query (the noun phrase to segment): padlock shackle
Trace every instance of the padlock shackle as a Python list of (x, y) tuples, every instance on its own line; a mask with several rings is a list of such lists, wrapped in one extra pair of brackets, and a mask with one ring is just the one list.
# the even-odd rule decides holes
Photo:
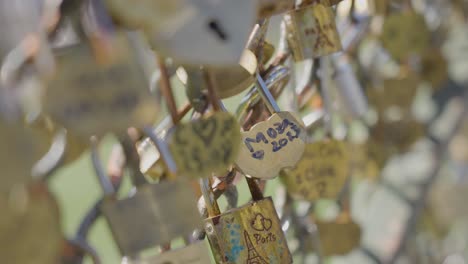
[(167, 145), (154, 133), (152, 128), (150, 127), (145, 127), (143, 130), (146, 135), (153, 143), (156, 147), (160, 154), (161, 159), (162, 158), (165, 165), (170, 172), (175, 174), (177, 170), (176, 164), (171, 154)]
[(219, 99), (218, 95), (214, 77), (213, 72), (206, 69), (201, 69), (204, 81), (208, 92), (207, 96), (209, 101), (212, 106), (214, 111), (220, 111), (221, 107), (219, 103)]
[(253, 201), (259, 201), (265, 198), (262, 191), (260, 187), (254, 178), (249, 177), (245, 176), (252, 198)]
[(143, 174), (140, 169), (140, 158), (137, 151), (135, 144), (131, 138), (127, 135), (128, 136), (123, 136), (120, 140), (120, 142), (124, 152), (126, 161), (126, 166), (132, 170), (130, 174), (132, 181), (133, 185), (137, 188), (141, 187), (143, 185), (147, 184), (148, 182)]
[(62, 165), (65, 155), (67, 147), (67, 131), (62, 128), (54, 135), (53, 141), (47, 153), (38, 161), (34, 165), (31, 172), (33, 179), (40, 181), (45, 181)]
[(263, 46), (268, 28), (269, 24), (269, 18), (264, 18), (266, 19), (260, 19), (255, 25), (249, 36), (249, 38), (247, 42), (246, 48), (253, 52), (258, 62), (259, 60), (259, 62), (263, 59), (261, 58), (263, 51), (264, 50), (260, 48), (263, 47)]
[(98, 146), (98, 141), (97, 139), (94, 135), (91, 139), (91, 157), (93, 165), (95, 172), (98, 177), (99, 183), (104, 193), (104, 196), (112, 196), (116, 193), (114, 188), (111, 182), (104, 169), (100, 157), (99, 159)]
[(263, 79), (257, 71), (256, 76), (256, 87), (265, 104), (268, 109), (272, 114), (277, 113), (281, 111), (275, 100), (273, 96), (269, 90)]
[(170, 114), (173, 124), (173, 125), (177, 124), (180, 120), (178, 117), (177, 105), (174, 97), (172, 87), (170, 81), (169, 73), (165, 63), (165, 61), (163, 57), (159, 55), (155, 55), (156, 57), (158, 67), (161, 74), (160, 82), (161, 86), (161, 91), (166, 101)]
[(211, 184), (209, 178), (200, 178), (199, 181), (201, 190), (204, 200), (208, 214), (208, 217), (213, 217), (221, 214), (216, 198), (211, 187)]

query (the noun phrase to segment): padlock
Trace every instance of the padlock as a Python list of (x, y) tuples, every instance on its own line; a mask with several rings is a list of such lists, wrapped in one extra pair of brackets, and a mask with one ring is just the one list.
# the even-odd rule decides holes
[[(265, 36), (267, 27), (267, 23), (257, 24), (252, 31), (249, 38), (245, 49), (238, 64), (234, 65), (209, 67), (209, 65), (203, 68), (212, 74), (214, 79), (216, 89), (220, 98), (225, 98), (233, 96), (253, 86), (255, 82), (254, 74), (259, 66), (256, 55), (257, 50), (262, 48), (262, 53), (261, 60), (262, 64), (270, 60), (274, 52), (274, 47), (270, 44), (266, 43), (262, 41)], [(183, 84), (187, 87), (188, 93), (193, 90), (193, 86), (203, 86), (204, 80), (199, 70), (200, 66), (193, 66), (187, 65), (177, 70), (177, 75)]]
[(131, 261), (133, 260), (125, 259), (121, 264), (169, 264), (167, 263), (176, 264), (208, 264), (212, 263), (211, 259), (211, 255), (208, 247), (205, 241), (198, 241), (193, 243), (189, 244), (182, 248), (172, 249), (168, 251), (162, 252), (161, 254), (149, 257), (143, 260)]
[(419, 85), (420, 85), (420, 77), (415, 72), (409, 71), (403, 71), (394, 78), (384, 78), (382, 86), (370, 87), (367, 91), (367, 95), (371, 104), (375, 107), (377, 111), (380, 115), (385, 116), (391, 108), (397, 108), (408, 115), (412, 105)]
[(411, 118), (407, 117), (399, 120), (379, 120), (371, 129), (371, 137), (377, 145), (386, 146), (386, 151), (401, 153), (408, 151), (411, 146), (419, 140), (425, 136), (426, 132), (425, 125)]
[(320, 252), (326, 257), (337, 255), (344, 255), (356, 248), (359, 247), (361, 239), (361, 229), (359, 225), (352, 220), (349, 212), (343, 211), (335, 220), (331, 222), (319, 220), (315, 222), (318, 230), (320, 241)]
[(304, 154), (301, 159), (297, 164), (294, 169), (286, 170), (282, 171), (281, 180), (285, 185), (289, 194), (295, 198), (312, 202), (322, 199), (337, 199), (339, 194), (343, 189), (348, 178), (350, 163), (350, 154), (345, 143), (338, 140), (325, 140), (312, 143), (306, 145)]
[(377, 180), (380, 173), (380, 169), (378, 164), (376, 160), (376, 157), (372, 156), (369, 150), (368, 144), (364, 143), (356, 143), (350, 144), (350, 148), (349, 150), (352, 155), (350, 155), (350, 176), (354, 178), (360, 179)]
[(421, 59), (421, 75), (422, 79), (428, 81), (431, 85), (432, 90), (435, 91), (439, 89), (448, 79), (448, 66), (447, 61), (440, 50), (432, 48), (429, 48), (423, 55)]
[(294, 58), (297, 61), (301, 61), (307, 59), (316, 58), (340, 51), (342, 47), (335, 22), (335, 17), (328, 0), (320, 0), (306, 7), (292, 11), (284, 17), (288, 33), (287, 34), (288, 43)]
[[(225, 98), (233, 96), (253, 86), (255, 81), (254, 74), (257, 67), (257, 61), (254, 54), (246, 49), (240, 63), (235, 65), (212, 67), (207, 67), (206, 70), (210, 72), (213, 76), (218, 94), (220, 98)], [(204, 86), (204, 80), (200, 73), (199, 66), (185, 66), (177, 70), (177, 76), (186, 87), (188, 91), (193, 90), (193, 86)]]
[[(140, 127), (153, 123), (159, 108), (157, 98), (153, 97), (149, 89), (149, 82), (141, 58), (141, 53), (145, 46), (142, 38), (134, 34), (119, 32), (115, 33), (101, 32), (91, 27), (89, 31), (90, 42), (82, 42), (78, 44), (62, 48), (56, 51), (57, 61), (57, 67), (55, 77), (50, 81), (46, 96), (45, 105), (46, 112), (55, 121), (79, 136), (87, 139), (92, 135), (102, 135), (108, 132), (124, 133), (129, 126)], [(101, 18), (104, 14), (93, 14)], [(90, 21), (82, 25), (95, 23)]]
[(387, 50), (392, 57), (398, 60), (403, 60), (407, 58), (411, 55), (421, 56), (429, 46), (430, 40), (430, 33), (425, 21), (424, 16), (418, 14), (412, 11), (396, 13), (390, 15), (385, 18), (382, 31), (381, 39), (383, 47)]
[(2, 217), (0, 217), (0, 253), (2, 256), (2, 262), (7, 263), (42, 264), (53, 263), (57, 263), (60, 253), (62, 238), (60, 223), (60, 214), (57, 202), (53, 196), (47, 189), (46, 184), (37, 182), (29, 185), (17, 185), (7, 193), (0, 193), (0, 208), (2, 211)]
[(0, 189), (0, 193), (4, 193), (9, 191), (11, 187), (26, 183), (32, 180), (31, 171), (36, 162), (45, 154), (45, 149), (40, 146), (40, 138), (29, 130), (28, 131), (20, 121), (11, 121), (5, 120), (0, 117), (0, 135), (2, 147), (0, 153), (0, 165), (2, 169)]
[[(93, 142), (92, 153), (93, 164), (99, 179), (100, 184), (106, 197), (103, 202), (101, 209), (111, 229), (113, 236), (122, 255), (135, 259), (141, 251), (150, 247), (169, 242), (177, 237), (188, 235), (195, 229), (200, 227), (200, 218), (196, 209), (195, 198), (189, 184), (176, 181), (163, 181), (157, 184), (151, 184), (143, 182), (137, 183), (137, 191), (129, 198), (116, 200), (113, 186), (105, 174), (99, 160), (95, 138)], [(127, 157), (127, 161), (131, 162), (133, 174), (138, 174), (140, 178), (144, 178), (139, 169), (138, 154), (132, 149), (131, 157)], [(171, 159), (167, 151), (163, 152), (166, 159)]]
[[(194, 1), (182, 0), (177, 0), (169, 2), (160, 0), (154, 1), (141, 1), (135, 3), (119, 0), (106, 0), (106, 4), (113, 15), (124, 24), (139, 28), (145, 31), (152, 46), (160, 53), (171, 58), (177, 62), (186, 64), (221, 65), (235, 65), (241, 55), (250, 30), (255, 20), (255, 1), (247, 0), (242, 0), (234, 2), (228, 1), (221, 1), (198, 0)], [(240, 20), (238, 14), (243, 14)]]
[(281, 224), (272, 201), (271, 197), (265, 198), (260, 194), (253, 195), (254, 200), (241, 207), (232, 209), (220, 214), (219, 208), (215, 199), (208, 178), (200, 179), (203, 196), (208, 210), (209, 217), (205, 221), (205, 229), (216, 263), (260, 263), (264, 264), (287, 263), (292, 263), (292, 257), (289, 250), (285, 236), (281, 228)]
[(285, 111), (281, 111), (274, 100), (272, 95), (260, 75), (257, 72), (257, 89), (271, 114), (268, 120), (257, 123), (248, 131), (242, 131), (242, 139), (243, 143), (236, 163), (237, 167), (245, 174), (251, 177), (266, 179), (270, 179), (276, 177), (281, 169), (294, 166), (298, 162), (301, 157), (305, 147), (306, 135), (304, 124), (300, 118), (295, 117), (293, 113)]
[(188, 177), (210, 177), (212, 173), (216, 174), (220, 174), (226, 171), (231, 164), (235, 161), (238, 155), (241, 142), (240, 126), (234, 116), (225, 111), (220, 111), (212, 78), (209, 78), (210, 72), (204, 72), (205, 86), (208, 86), (208, 98), (213, 108), (214, 112), (208, 116), (204, 116), (197, 120), (183, 124), (178, 124), (168, 131), (166, 138), (171, 152), (177, 165), (178, 174)]

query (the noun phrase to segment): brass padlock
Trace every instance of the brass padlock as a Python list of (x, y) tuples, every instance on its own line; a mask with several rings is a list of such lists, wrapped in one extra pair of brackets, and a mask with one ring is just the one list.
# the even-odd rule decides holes
[(381, 39), (384, 47), (390, 54), (394, 58), (398, 60), (403, 60), (407, 58), (411, 55), (421, 56), (429, 46), (430, 40), (430, 33), (425, 21), (424, 16), (418, 14), (412, 11), (392, 14), (386, 17), (384, 21)]
[(316, 221), (316, 224), (318, 231), (320, 239), (320, 250), (322, 254), (326, 257), (336, 255), (344, 255), (348, 253), (360, 245), (361, 235), (361, 229), (358, 224), (353, 221), (348, 211), (343, 211), (333, 222), (321, 221)]
[(240, 126), (234, 116), (226, 111), (221, 111), (213, 83), (210, 73), (204, 71), (205, 80), (205, 84), (208, 88), (208, 96), (214, 112), (207, 116), (203, 116), (199, 119), (188, 123), (178, 124), (168, 131), (167, 136), (168, 145), (176, 163), (178, 173), (187, 177), (195, 178), (200, 177), (209, 177), (213, 174), (220, 174), (226, 171), (234, 162), (238, 155), (241, 142)]
[(91, 135), (103, 135), (109, 132), (125, 132), (128, 127), (142, 127), (152, 123), (156, 118), (159, 107), (157, 99), (152, 96), (149, 89), (149, 81), (145, 73), (145, 65), (141, 59), (141, 53), (145, 46), (142, 38), (135, 34), (120, 32), (105, 35), (101, 32), (92, 32), (99, 37), (93, 35), (88, 42), (84, 41), (75, 45), (64, 47), (56, 51), (57, 66), (55, 75), (49, 84), (45, 99), (45, 106), (46, 114), (50, 115), (52, 119), (77, 135), (87, 140)]
[(420, 81), (420, 77), (416, 73), (409, 71), (402, 71), (396, 78), (387, 78), (383, 80), (383, 87), (373, 87), (367, 90), (368, 96), (371, 102), (376, 108), (379, 114), (384, 115), (391, 107), (396, 107), (408, 114), (409, 111), (413, 103)]
[(239, 156), (236, 162), (237, 166), (242, 172), (250, 177), (269, 179), (276, 177), (281, 169), (294, 166), (298, 162), (301, 157), (305, 147), (306, 136), (304, 124), (301, 119), (296, 117), (293, 113), (280, 110), (273, 97), (262, 78), (257, 73), (257, 89), (271, 114), (268, 120), (257, 123), (248, 131), (242, 131), (242, 144)]
[(254, 200), (243, 206), (220, 213), (219, 208), (215, 199), (208, 179), (200, 179), (204, 199), (208, 210), (209, 217), (205, 221), (205, 230), (216, 261), (216, 263), (250, 263), (273, 264), (292, 263), (292, 257), (289, 250), (285, 236), (281, 228), (281, 224), (271, 198), (255, 197), (260, 195), (253, 195)]
[(58, 205), (55, 199), (50, 193), (44, 183), (35, 183), (28, 186), (24, 185), (17, 185), (8, 193), (0, 193), (0, 209), (2, 212), (2, 217), (0, 217), (0, 242), (1, 246), (0, 251), (2, 262), (7, 263), (42, 264), (55, 263), (59, 260), (62, 237), (60, 226), (60, 215)]
[(136, 261), (126, 260), (121, 263), (124, 264), (183, 264), (208, 264), (212, 263), (211, 259), (211, 255), (208, 247), (205, 241), (197, 241), (186, 246), (182, 248), (172, 249), (168, 251), (162, 252), (161, 254), (144, 259), (146, 260)]
[(304, 154), (301, 159), (297, 164), (293, 170), (283, 170), (281, 180), (285, 185), (289, 194), (297, 199), (301, 199), (313, 202), (319, 199), (337, 199), (344, 186), (347, 181), (350, 167), (350, 154), (345, 143), (337, 140), (326, 140), (307, 144)]
[(340, 51), (342, 46), (336, 26), (335, 21), (335, 17), (328, 0), (320, 0), (306, 7), (292, 11), (285, 16), (286, 25), (288, 32), (287, 37), (289, 46), (296, 61), (301, 61), (307, 59), (316, 58)]
[[(141, 183), (137, 186), (137, 190), (133, 196), (125, 199), (116, 199), (113, 186), (104, 172), (98, 157), (96, 142), (93, 140), (92, 154), (93, 164), (99, 179), (100, 184), (106, 197), (103, 202), (101, 209), (111, 229), (114, 238), (123, 256), (127, 256), (135, 259), (141, 251), (150, 247), (166, 243), (178, 237), (188, 235), (195, 229), (201, 226), (200, 216), (196, 208), (195, 198), (192, 190), (189, 184), (176, 181), (167, 181), (156, 184)], [(132, 165), (133, 173), (140, 175), (140, 178), (145, 178), (138, 169), (138, 156), (135, 149), (132, 157), (127, 159), (136, 164)], [(164, 152), (166, 159), (170, 159), (167, 152)]]
[(31, 174), (31, 170), (35, 164), (45, 153), (45, 149), (40, 147), (40, 137), (39, 137), (30, 131), (24, 128), (22, 122), (12, 122), (4, 120), (0, 117), (0, 135), (2, 147), (0, 151), (0, 164), (2, 171), (0, 178), (1, 182), (0, 187), (0, 193), (9, 192), (10, 188), (18, 184), (23, 184), (32, 180)]
[[(235, 65), (212, 67), (206, 68), (213, 76), (217, 93), (221, 99), (233, 96), (253, 86), (255, 82), (254, 74), (257, 67), (257, 61), (254, 54), (246, 49), (240, 63)], [(177, 70), (177, 76), (186, 87), (189, 90), (193, 89), (193, 86), (198, 86), (205, 87), (203, 77), (199, 73), (200, 71), (198, 66), (185, 66)]]

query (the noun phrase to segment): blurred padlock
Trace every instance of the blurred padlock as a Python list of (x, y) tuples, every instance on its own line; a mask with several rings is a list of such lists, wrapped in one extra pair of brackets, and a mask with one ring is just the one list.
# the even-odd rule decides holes
[(8, 263), (41, 264), (57, 263), (60, 253), (62, 238), (60, 223), (60, 217), (58, 205), (55, 199), (49, 191), (44, 183), (35, 183), (28, 186), (24, 185), (16, 185), (16, 187), (11, 189), (9, 193), (0, 193), (0, 209), (2, 213), (2, 217), (0, 217), (0, 253), (2, 256), (2, 262)]
[(343, 255), (347, 254), (360, 245), (361, 235), (361, 229), (358, 224), (353, 221), (348, 211), (343, 211), (333, 222), (321, 221), (316, 221), (316, 224), (320, 239), (320, 252), (326, 257), (336, 255)]
[(281, 178), (286, 187), (289, 194), (298, 199), (314, 202), (320, 199), (337, 199), (339, 194), (343, 189), (348, 178), (350, 165), (349, 152), (344, 142), (336, 140), (327, 140), (308, 144), (307, 143), (304, 154), (301, 159), (297, 164), (294, 169), (288, 170), (283, 170)]
[[(143, 25), (152, 46), (160, 53), (171, 58), (175, 61), (183, 64), (224, 65), (235, 65), (240, 58), (250, 30), (255, 20), (255, 1), (247, 0), (233, 1), (218, 1), (200, 0), (190, 1), (184, 0), (174, 1), (169, 4), (164, 1), (158, 0), (138, 3), (139, 11), (132, 14), (132, 18), (145, 20), (138, 22)], [(129, 8), (129, 3), (118, 0), (109, 0), (109, 2), (121, 2), (122, 5), (119, 12), (124, 13), (132, 12), (133, 5)], [(169, 5), (171, 6), (169, 13), (167, 10)], [(243, 19), (238, 19), (241, 13)]]
[(421, 56), (429, 46), (430, 40), (430, 33), (425, 21), (424, 16), (418, 14), (412, 11), (406, 11), (408, 12), (395, 13), (386, 17), (384, 21), (381, 38), (383, 46), (390, 54), (394, 58), (398, 60), (403, 60), (407, 58), (411, 55)]
[(224, 213), (220, 213), (219, 208), (215, 199), (208, 179), (200, 179), (204, 199), (208, 210), (209, 218), (205, 220), (205, 229), (216, 263), (259, 263), (263, 264), (276, 263), (292, 263), (292, 257), (289, 251), (286, 239), (281, 228), (281, 224), (273, 204), (271, 197), (266, 198), (260, 197), (256, 197), (261, 195), (253, 195), (254, 200), (241, 207), (229, 210)]
[[(98, 176), (99, 182), (103, 190), (106, 197), (102, 205), (101, 209), (112, 231), (113, 236), (119, 248), (122, 255), (134, 258), (145, 249), (154, 246), (170, 242), (173, 239), (182, 236), (189, 235), (192, 231), (200, 226), (200, 218), (196, 209), (195, 198), (189, 184), (185, 184), (177, 181), (165, 181), (157, 184), (141, 183), (137, 184), (137, 192), (130, 197), (125, 199), (116, 199), (113, 186), (104, 172), (98, 156), (96, 143), (94, 139), (93, 143), (92, 154), (93, 164)], [(132, 172), (144, 180), (144, 176), (138, 171), (139, 165), (136, 150), (135, 151), (132, 158), (127, 157), (127, 162), (132, 162)], [(169, 155), (166, 151), (162, 155)]]
[(204, 241), (198, 241), (190, 244), (182, 248), (172, 249), (168, 251), (162, 252), (161, 254), (157, 255), (141, 260), (134, 261), (127, 259), (122, 262), (122, 264), (169, 264), (211, 264), (211, 255), (208, 247)]
[(335, 16), (329, 4), (328, 0), (321, 0), (306, 7), (290, 12), (284, 18), (286, 23), (288, 43), (294, 58), (296, 61), (300, 61), (313, 58), (316, 58), (340, 51), (342, 47), (341, 43), (335, 22)]
[[(235, 65), (210, 67), (206, 67), (206, 70), (210, 72), (213, 76), (218, 94), (220, 98), (225, 98), (233, 96), (253, 86), (255, 82), (254, 74), (257, 67), (257, 61), (254, 54), (249, 50), (245, 50), (242, 58), (239, 64)], [(204, 86), (204, 81), (200, 73), (199, 66), (185, 66), (177, 70), (177, 76), (190, 92), (193, 88), (193, 86)]]
[(248, 131), (242, 131), (242, 137), (243, 143), (236, 163), (239, 169), (250, 177), (269, 179), (276, 177), (281, 169), (294, 166), (298, 162), (301, 157), (305, 147), (306, 134), (303, 122), (300, 118), (296, 118), (292, 112), (282, 111), (281, 112), (273, 97), (262, 78), (257, 73), (257, 89), (271, 114), (268, 120), (257, 123)]
[(120, 33), (111, 37), (112, 58), (106, 63), (98, 62), (88, 46), (83, 43), (57, 51), (57, 71), (55, 77), (50, 83), (46, 98), (46, 111), (56, 121), (79, 136), (86, 138), (92, 135), (102, 135), (108, 132), (121, 132), (126, 130), (129, 126), (142, 127), (155, 121), (158, 108), (157, 100), (151, 96), (148, 83), (141, 64), (138, 60), (137, 52), (132, 46), (131, 41), (126, 34)]
[[(211, 114), (192, 121), (188, 123), (176, 124), (172, 129), (168, 131), (166, 138), (171, 152), (177, 165), (177, 172), (181, 175), (192, 178), (203, 177), (209, 177), (213, 174), (220, 174), (226, 171), (231, 164), (235, 161), (238, 155), (239, 151), (241, 137), (240, 132), (240, 126), (234, 116), (226, 111), (222, 111), (217, 98), (213, 79), (209, 72), (203, 71), (202, 75), (204, 80), (203, 86), (207, 87), (208, 91), (207, 101), (212, 105), (214, 112)], [(201, 86), (193, 87), (201, 92)]]
[(9, 192), (10, 188), (16, 185), (26, 183), (32, 180), (31, 171), (36, 162), (46, 153), (46, 149), (50, 146), (42, 146), (40, 141), (42, 138), (26, 129), (22, 123), (18, 121), (17, 122), (5, 120), (0, 117), (0, 135), (2, 147), (0, 153), (0, 165), (2, 169), (0, 189), (0, 193), (5, 193)]

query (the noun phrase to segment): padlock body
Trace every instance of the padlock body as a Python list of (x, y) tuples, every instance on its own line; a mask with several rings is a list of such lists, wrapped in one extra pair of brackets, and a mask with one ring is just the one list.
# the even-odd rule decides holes
[(108, 222), (117, 244), (122, 254), (126, 256), (134, 256), (144, 249), (168, 242), (178, 237), (188, 235), (195, 229), (201, 227), (201, 221), (200, 216), (196, 208), (196, 199), (189, 184), (182, 184), (175, 182), (165, 182), (157, 184), (149, 184), (139, 188), (135, 195), (129, 198), (115, 201), (110, 199), (105, 201), (102, 206), (102, 211)]
[(280, 170), (286, 168), (295, 166), (303, 154), (307, 135), (302, 120), (294, 114), (290, 112), (283, 111), (273, 114), (268, 120), (257, 123), (248, 131), (242, 131), (242, 145), (236, 163), (240, 170), (245, 174), (251, 177), (266, 179), (277, 177)]
[(168, 144), (178, 168), (178, 172), (182, 175), (193, 178), (210, 177), (212, 173), (219, 174), (225, 172), (230, 165), (235, 161), (239, 153), (241, 137), (240, 126), (234, 116), (226, 112), (217, 112), (208, 117), (175, 126), (168, 134)]
[(168, 251), (156, 256), (147, 259), (144, 263), (153, 264), (169, 264), (167, 263), (176, 264), (207, 264), (211, 263), (211, 255), (208, 247), (206, 241), (199, 241), (182, 248)]
[(205, 229), (214, 255), (217, 263), (259, 263), (263, 264), (288, 263), (292, 263), (292, 258), (277, 214), (270, 196), (259, 201), (254, 201), (242, 207), (230, 210), (218, 216), (212, 217), (205, 220)]
[(361, 230), (359, 226), (353, 221), (349, 221), (341, 223), (335, 222), (325, 222), (317, 221), (317, 226), (320, 238), (321, 251), (324, 256), (343, 255), (347, 254), (360, 245), (361, 235)]
[(301, 9), (290, 12), (285, 18), (286, 25), (288, 29), (288, 42), (293, 54), (294, 60), (299, 61), (324, 56), (341, 50), (342, 46), (336, 26), (334, 13), (327, 0), (323, 0)]
[(104, 61), (99, 61), (96, 56), (104, 54), (94, 54), (90, 46), (84, 43), (56, 50), (57, 67), (55, 76), (50, 80), (46, 96), (45, 109), (52, 119), (86, 140), (92, 135), (103, 135), (109, 131), (118, 132), (124, 132), (129, 126), (140, 127), (152, 123), (156, 118), (159, 109), (155, 99), (151, 95), (148, 87), (148, 83), (141, 64), (137, 58), (137, 54), (125, 33), (117, 33), (111, 40), (111, 57)]
[(304, 154), (300, 160), (292, 170), (284, 170), (281, 174), (281, 179), (291, 196), (297, 199), (313, 202), (319, 199), (337, 199), (340, 193), (344, 187), (348, 178), (350, 165), (349, 150), (344, 141), (332, 140), (317, 142), (307, 144), (305, 148)]

